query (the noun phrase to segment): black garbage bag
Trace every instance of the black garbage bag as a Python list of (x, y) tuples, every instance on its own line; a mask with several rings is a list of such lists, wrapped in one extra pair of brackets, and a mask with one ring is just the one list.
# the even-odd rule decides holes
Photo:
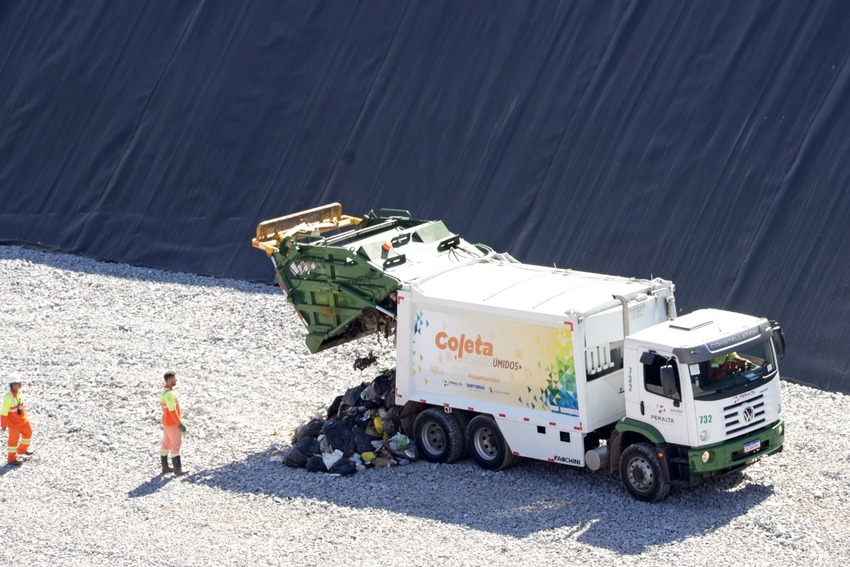
[(373, 440), (380, 440), (382, 437), (371, 436), (367, 434), (361, 429), (356, 427), (352, 431), (352, 435), (354, 442), (356, 452), (361, 453), (374, 450), (372, 443)]
[(282, 461), (284, 465), (295, 468), (304, 468), (308, 461), (308, 456), (303, 453), (298, 447), (293, 446), (285, 450)]
[(337, 417), (343, 400), (343, 396), (339, 394), (334, 400), (329, 407), (327, 411), (327, 418)]
[(306, 465), (306, 469), (311, 472), (328, 472), (323, 459), (321, 455), (314, 455), (308, 459)]
[(375, 402), (381, 402), (385, 400), (387, 395), (392, 389), (394, 387), (395, 379), (395, 371), (390, 371), (377, 377), (376, 377), (369, 386), (368, 391), (369, 399)]
[(348, 389), (344, 395), (342, 401), (345, 405), (350, 407), (362, 404), (361, 395), (364, 389), (368, 387), (368, 383), (364, 382), (359, 385)]
[(320, 434), (325, 421), (320, 418), (314, 418), (297, 428), (294, 433), (292, 443), (295, 444), (305, 437), (316, 437)]
[(306, 456), (311, 456), (317, 454), (321, 452), (319, 441), (316, 437), (303, 437), (295, 446), (300, 452)]
[(399, 432), (399, 428), (396, 420), (392, 419), (386, 419), (383, 423), (385, 433), (389, 438), (395, 435)]
[(339, 460), (331, 466), (328, 472), (333, 474), (348, 475), (355, 473), (357, 470), (355, 464), (349, 460), (344, 458)]
[(355, 451), (355, 443), (352, 431), (355, 423), (353, 418), (347, 416), (342, 418), (334, 418), (326, 421), (322, 429), (329, 446), (334, 450), (338, 450), (342, 452), (344, 457), (350, 457)]
[(352, 416), (355, 422), (355, 427), (365, 428), (368, 424), (372, 422), (373, 418), (371, 412), (367, 411), (363, 407), (364, 411), (353, 416)]

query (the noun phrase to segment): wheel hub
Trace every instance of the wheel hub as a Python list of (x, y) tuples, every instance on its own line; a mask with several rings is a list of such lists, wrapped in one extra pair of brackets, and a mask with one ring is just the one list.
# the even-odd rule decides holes
[(480, 456), (489, 460), (496, 458), (498, 452), (495, 444), (493, 441), (493, 434), (488, 428), (481, 428), (475, 433), (474, 443), (476, 451)]
[(627, 474), (631, 485), (637, 490), (645, 493), (651, 489), (653, 482), (653, 473), (650, 465), (645, 459), (639, 458), (634, 458), (629, 464)]
[(425, 433), (423, 441), (424, 445), (426, 445), (426, 449), (433, 453), (441, 453), (445, 448), (446, 442), (445, 435), (441, 427), (437, 424), (432, 422), (425, 427)]

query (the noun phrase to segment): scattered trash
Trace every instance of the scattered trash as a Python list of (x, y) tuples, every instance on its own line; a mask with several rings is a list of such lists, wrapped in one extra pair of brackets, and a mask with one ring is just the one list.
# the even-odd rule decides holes
[[(418, 458), (416, 448), (410, 439), (399, 431), (398, 407), (394, 405), (395, 371), (389, 370), (383, 372), (373, 380), (348, 389), (343, 395), (336, 397), (329, 407), (325, 417), (316, 417), (296, 428), (289, 447), (281, 446), (279, 442), (272, 443), (271, 462), (281, 462), (286, 466), (339, 475), (349, 475), (361, 470), (374, 467), (381, 468), (406, 465)], [(365, 364), (361, 369), (375, 363), (371, 351), (369, 356), (357, 359), (354, 366)]]
[(325, 453), (321, 454), (325, 467), (329, 470), (341, 459), (343, 458), (343, 454), (340, 450), (335, 450), (331, 453)]
[(371, 350), (367, 356), (361, 357), (356, 358), (353, 364), (354, 369), (361, 371), (377, 362), (377, 358)]

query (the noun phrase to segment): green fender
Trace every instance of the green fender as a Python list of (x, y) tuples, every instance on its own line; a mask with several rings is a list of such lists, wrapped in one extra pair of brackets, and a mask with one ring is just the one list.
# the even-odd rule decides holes
[(635, 420), (631, 418), (625, 417), (618, 422), (615, 428), (620, 434), (627, 432), (634, 432), (646, 438), (653, 443), (657, 445), (665, 444), (665, 440), (662, 434), (654, 427), (646, 423)]
[[(629, 418), (624, 418), (619, 421), (615, 427), (617, 434), (612, 440), (610, 451), (610, 469), (612, 473), (618, 471), (620, 456), (624, 448), (624, 439), (627, 433), (632, 433), (641, 436), (657, 446), (663, 445), (665, 442), (663, 435), (654, 427), (648, 424)], [(668, 465), (663, 466), (663, 473), (665, 480), (669, 482), (669, 474)]]

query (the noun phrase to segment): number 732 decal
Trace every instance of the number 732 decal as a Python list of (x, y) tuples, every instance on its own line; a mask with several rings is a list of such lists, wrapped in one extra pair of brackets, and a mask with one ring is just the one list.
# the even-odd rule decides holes
[(700, 416), (699, 417), (699, 423), (702, 424), (707, 424), (712, 422), (712, 415), (702, 415)]

